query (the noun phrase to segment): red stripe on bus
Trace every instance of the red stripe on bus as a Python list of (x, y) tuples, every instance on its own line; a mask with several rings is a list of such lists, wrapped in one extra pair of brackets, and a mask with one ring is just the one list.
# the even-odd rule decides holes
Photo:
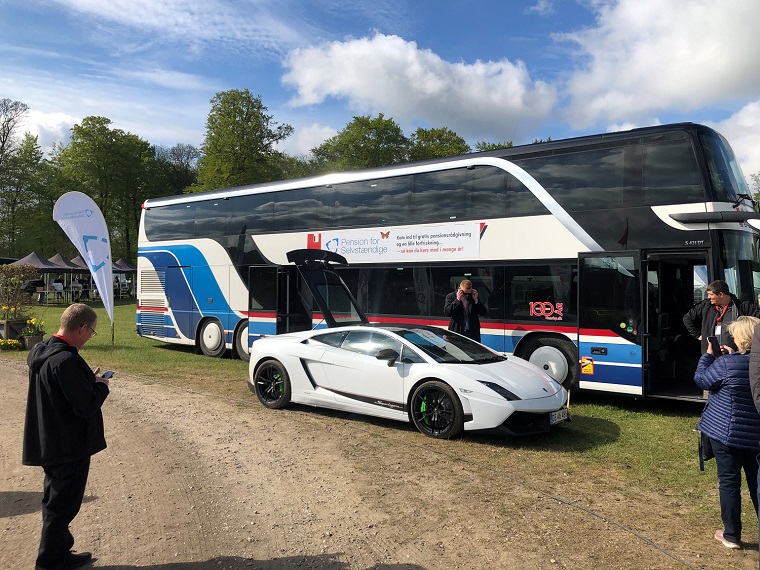
[(164, 313), (168, 312), (168, 308), (164, 308), (150, 307), (145, 306), (137, 305), (137, 310), (139, 311), (150, 312), (159, 312)]

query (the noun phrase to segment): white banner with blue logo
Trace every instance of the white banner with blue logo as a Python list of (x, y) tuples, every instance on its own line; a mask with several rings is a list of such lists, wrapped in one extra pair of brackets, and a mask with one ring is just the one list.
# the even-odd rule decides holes
[(53, 209), (53, 219), (58, 223), (77, 249), (82, 258), (86, 262), (112, 324), (114, 320), (113, 272), (110, 241), (107, 226), (101, 211), (94, 201), (84, 193), (74, 191), (66, 193), (57, 200)]

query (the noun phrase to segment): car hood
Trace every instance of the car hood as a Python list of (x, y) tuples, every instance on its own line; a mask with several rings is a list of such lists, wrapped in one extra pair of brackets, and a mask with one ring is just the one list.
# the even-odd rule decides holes
[(451, 369), (475, 381), (483, 381), (496, 383), (501, 385), (522, 399), (532, 399), (552, 396), (563, 390), (560, 384), (553, 380), (550, 376), (534, 365), (518, 357), (510, 356), (507, 360), (485, 364), (445, 364)]

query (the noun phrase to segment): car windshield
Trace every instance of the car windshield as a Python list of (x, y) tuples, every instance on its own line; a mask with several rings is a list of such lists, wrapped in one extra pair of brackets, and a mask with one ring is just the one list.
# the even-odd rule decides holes
[(451, 363), (482, 364), (501, 361), (507, 359), (482, 345), (460, 335), (442, 329), (424, 328), (412, 328), (395, 332), (413, 344), (421, 351), (441, 363)]

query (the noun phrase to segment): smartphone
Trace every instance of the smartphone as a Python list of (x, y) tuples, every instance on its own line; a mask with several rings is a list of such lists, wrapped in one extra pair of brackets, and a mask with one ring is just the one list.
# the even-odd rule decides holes
[(109, 370), (107, 371), (106, 371), (102, 374), (102, 378), (107, 379), (111, 378), (113, 376), (114, 372), (115, 371)]
[(722, 350), (718, 338), (715, 336), (708, 336), (707, 339), (712, 348), (712, 352), (714, 357), (718, 357), (722, 355)]

